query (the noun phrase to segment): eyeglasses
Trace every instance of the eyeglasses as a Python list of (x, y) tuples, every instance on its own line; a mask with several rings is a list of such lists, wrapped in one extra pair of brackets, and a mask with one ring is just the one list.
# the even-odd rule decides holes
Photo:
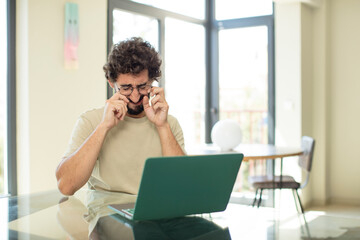
[(131, 95), (135, 87), (139, 93), (143, 95), (147, 95), (148, 94), (148, 90), (153, 86), (151, 84), (147, 83), (139, 85), (138, 85), (134, 87), (131, 85), (125, 85), (118, 87), (117, 83), (115, 83), (115, 87), (122, 95), (127, 96)]

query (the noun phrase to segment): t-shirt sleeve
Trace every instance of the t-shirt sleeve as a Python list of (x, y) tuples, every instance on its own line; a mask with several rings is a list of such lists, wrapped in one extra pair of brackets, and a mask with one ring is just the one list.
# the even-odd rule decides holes
[(176, 140), (184, 152), (185, 153), (186, 153), (185, 148), (184, 138), (182, 129), (178, 121), (175, 117), (171, 116), (169, 116), (169, 121), (172, 132)]
[(70, 140), (66, 152), (65, 150), (64, 158), (69, 156), (77, 150), (91, 134), (94, 130), (95, 128), (89, 120), (82, 114), (78, 119), (76, 123), (72, 132)]

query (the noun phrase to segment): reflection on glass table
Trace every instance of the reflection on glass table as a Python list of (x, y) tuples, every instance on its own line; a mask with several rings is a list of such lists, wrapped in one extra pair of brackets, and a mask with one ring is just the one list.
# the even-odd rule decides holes
[[(34, 239), (63, 239), (67, 238), (76, 239), (178, 239), (231, 239), (228, 228), (219, 226), (209, 218), (197, 216), (192, 216), (169, 219), (149, 221), (133, 221), (127, 220), (108, 208), (108, 204), (115, 204), (134, 203), (137, 196), (121, 193), (115, 193), (99, 191), (81, 190), (71, 197), (65, 197), (56, 191), (17, 197), (13, 197), (0, 199), (1, 208), (8, 209), (9, 214), (1, 217), (8, 217), (8, 224), (3, 224), (0, 231), (1, 236), (11, 239), (27, 238)], [(6, 212), (1, 209), (2, 214)]]
[(340, 216), (328, 215), (322, 212), (310, 211), (306, 212), (304, 218), (296, 212), (295, 207), (281, 211), (282, 208), (255, 208), (238, 204), (229, 204), (224, 212), (176, 218), (164, 220), (131, 222), (123, 218), (107, 207), (110, 204), (134, 203), (137, 195), (86, 190), (82, 189), (73, 196), (64, 198), (58, 191), (52, 191), (21, 196), (0, 198), (0, 239), (145, 239), (238, 239), (312, 239), (311, 237), (318, 239), (339, 239), (343, 236), (353, 236), (360, 225), (360, 218), (345, 218)]
[(201, 217), (184, 217), (169, 219), (149, 221), (134, 221), (128, 220), (117, 214), (112, 210), (108, 208), (108, 205), (113, 204), (121, 204), (134, 203), (136, 196), (120, 193), (114, 193), (95, 191), (88, 191), (86, 195), (86, 205), (88, 212), (85, 218), (89, 224), (89, 230), (90, 238), (97, 239), (117, 239), (120, 235), (122, 239), (194, 239), (211, 239), (210, 236), (221, 236), (222, 233), (228, 236), (224, 238), (213, 238), (216, 239), (231, 239), (228, 230), (222, 228), (213, 222)]
[(216, 224), (212, 221), (202, 217), (193, 216), (185, 217), (181, 217), (170, 219), (147, 221), (131, 221), (117, 214), (103, 217), (99, 219), (94, 229), (90, 235), (90, 237), (95, 239), (99, 238), (108, 239), (118, 239), (119, 236), (126, 236), (130, 239), (140, 240), (145, 239), (149, 240), (168, 239), (181, 240), (190, 239), (205, 240), (231, 239), (228, 228), (223, 228)]

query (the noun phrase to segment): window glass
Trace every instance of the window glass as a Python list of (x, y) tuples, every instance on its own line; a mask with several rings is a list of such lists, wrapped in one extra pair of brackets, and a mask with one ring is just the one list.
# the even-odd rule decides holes
[(169, 113), (175, 116), (179, 121), (183, 129), (185, 141), (185, 147), (190, 147), (205, 142), (204, 138), (205, 126), (204, 114), (205, 104), (205, 65), (204, 28), (203, 26), (167, 18), (165, 24), (165, 87), (166, 98), (169, 105)]
[(159, 48), (159, 28), (157, 19), (145, 16), (124, 11), (116, 9), (113, 12), (113, 43), (117, 43), (120, 41), (133, 37), (141, 37), (148, 42), (158, 50)]
[[(2, 238), (3, 239), (10, 239), (9, 236), (9, 232), (10, 232), (8, 223), (9, 219), (9, 200), (7, 199), (0, 200), (0, 207), (1, 211), (0, 218), (0, 235)], [(14, 236), (14, 234), (11, 235)], [(13, 212), (12, 214), (14, 214)]]
[(273, 0), (216, 0), (215, 5), (215, 11), (216, 19), (219, 20), (239, 18), (253, 17), (256, 16), (269, 15), (273, 14), (273, 8), (272, 6)]
[(260, 26), (258, 27), (252, 27), (224, 30), (219, 31), (219, 71), (220, 119), (232, 118), (240, 123), (243, 129), (243, 143), (267, 143), (267, 123), (268, 101), (268, 59), (267, 26)]
[[(241, 127), (243, 136), (242, 143), (267, 143), (268, 135), (268, 37), (268, 31), (266, 26), (259, 26), (257, 27), (251, 27), (223, 30), (219, 31), (219, 96), (220, 120), (225, 119), (232, 119), (238, 122)], [(237, 191), (244, 191), (249, 190), (247, 180), (248, 173), (254, 171), (252, 162), (248, 163), (244, 164), (240, 170), (240, 174), (236, 183)]]
[(7, 22), (6, 15), (7, 17), (6, 8), (6, 1), (1, 1), (0, 6), (0, 67), (0, 195), (7, 193), (7, 187), (5, 183), (6, 181), (6, 156), (5, 158), (6, 152), (6, 135), (7, 137), (6, 128), (6, 114), (7, 106), (6, 102), (7, 96), (7, 45)]
[(199, 19), (204, 19), (205, 13), (205, 0), (183, 0), (179, 1), (163, 0), (132, 0), (132, 1), (152, 6), (173, 12), (192, 17)]

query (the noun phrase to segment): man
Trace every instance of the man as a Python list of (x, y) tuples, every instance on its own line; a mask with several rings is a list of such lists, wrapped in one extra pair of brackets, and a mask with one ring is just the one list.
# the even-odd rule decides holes
[(153, 81), (157, 81), (161, 74), (161, 61), (158, 54), (152, 46), (140, 38), (133, 38), (114, 45), (108, 57), (108, 61), (103, 68), (109, 84), (115, 91), (114, 95), (108, 100), (103, 108), (91, 110), (82, 114), (78, 120), (74, 129), (69, 146), (62, 160), (56, 170), (56, 174), (59, 190), (65, 195), (72, 195), (86, 183), (88, 182), (90, 188), (131, 193), (137, 194), (143, 168), (146, 158), (158, 156), (169, 156), (184, 155), (184, 142), (182, 130), (176, 119), (168, 114), (169, 107), (165, 99), (164, 89), (152, 86)]

